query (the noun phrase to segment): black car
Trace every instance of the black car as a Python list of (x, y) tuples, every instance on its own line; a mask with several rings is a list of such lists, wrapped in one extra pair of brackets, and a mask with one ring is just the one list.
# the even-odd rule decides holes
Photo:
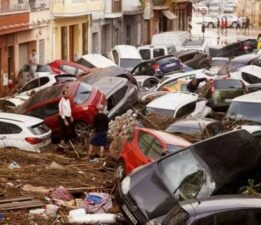
[(136, 76), (139, 75), (144, 75), (155, 76), (161, 78), (166, 74), (167, 74), (174, 71), (182, 71), (183, 67), (181, 62), (178, 58), (173, 55), (165, 55), (167, 56), (163, 56), (155, 58), (154, 59), (145, 61), (139, 64), (135, 67), (134, 68), (131, 73)]
[(117, 198), (121, 211), (127, 219), (130, 224), (145, 224), (151, 220), (161, 221), (168, 212), (180, 201), (191, 199), (207, 197), (212, 195), (229, 194), (237, 193), (242, 186), (248, 185), (248, 179), (252, 179), (259, 183), (261, 174), (261, 152), (253, 136), (244, 130), (236, 130), (209, 138), (205, 140), (192, 145), (175, 153), (172, 153), (157, 160), (141, 168), (138, 168), (129, 175), (123, 179), (118, 191)]
[(205, 199), (196, 200), (196, 199), (181, 202), (174, 207), (168, 214), (162, 223), (162, 225), (260, 225), (261, 221), (261, 199), (257, 197), (253, 197), (245, 195), (226, 195), (222, 196), (215, 196)]
[(210, 49), (210, 55), (213, 57), (231, 57), (238, 56), (246, 54), (253, 52), (254, 48), (255, 50), (257, 45), (257, 40), (255, 39), (248, 39), (246, 40), (245, 40), (233, 43), (219, 49), (211, 48)]
[(181, 62), (194, 69), (210, 68), (211, 62), (210, 58), (209, 57), (206, 53), (198, 51), (199, 50), (190, 50), (186, 51), (180, 51), (175, 53), (174, 55), (181, 60)]
[(170, 125), (168, 127), (165, 131), (169, 133), (181, 136), (188, 140), (192, 142), (196, 142), (204, 139), (218, 134), (222, 132), (223, 132), (223, 127), (220, 121), (214, 119), (208, 118), (197, 119), (185, 118), (187, 119), (183, 119), (176, 121)]

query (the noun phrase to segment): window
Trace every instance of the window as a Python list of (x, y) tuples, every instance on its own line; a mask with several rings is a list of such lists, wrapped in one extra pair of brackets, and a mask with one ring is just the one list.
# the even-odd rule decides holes
[(184, 55), (178, 58), (183, 62), (185, 62), (190, 60), (194, 58), (195, 54), (187, 54), (185, 55)]
[(164, 56), (165, 54), (165, 53), (164, 49), (157, 48), (159, 49), (154, 49), (153, 52), (153, 58), (160, 57), (160, 56)]
[(83, 31), (82, 36), (82, 41), (83, 55), (88, 54), (88, 23), (83, 23), (82, 26), (82, 33)]
[(67, 28), (66, 26), (62, 27), (61, 28), (61, 56), (63, 60), (67, 60), (68, 58), (68, 45), (67, 47), (68, 43)]
[(71, 66), (67, 65), (63, 65), (62, 64), (61, 69), (70, 74), (75, 75), (77, 74), (77, 69)]
[(17, 134), (22, 132), (22, 129), (18, 126), (14, 124), (5, 122), (0, 122), (0, 134)]
[(46, 105), (45, 110), (45, 116), (50, 116), (58, 113), (59, 111), (58, 102), (52, 102), (54, 103), (50, 103)]
[(46, 106), (44, 105), (38, 108), (34, 109), (27, 114), (38, 118), (44, 119), (45, 117), (45, 108)]
[(176, 114), (176, 118), (180, 118), (192, 113), (195, 109), (196, 107), (196, 102), (192, 102), (180, 108)]
[(162, 156), (163, 150), (163, 148), (161, 144), (158, 140), (154, 139), (154, 141), (152, 145), (148, 150), (146, 153), (146, 154), (149, 158), (156, 159)]
[(79, 86), (76, 94), (74, 100), (75, 103), (80, 105), (86, 102), (89, 98), (91, 94), (92, 88), (93, 87), (85, 83), (81, 82)]
[(147, 151), (152, 145), (154, 138), (154, 137), (147, 133), (140, 131), (139, 133), (138, 140), (138, 144), (141, 151), (145, 154), (147, 153)]
[(242, 72), (242, 79), (244, 80), (250, 84), (252, 84), (261, 83), (261, 79), (255, 76), (245, 72)]
[(31, 134), (37, 135), (41, 135), (49, 132), (50, 129), (43, 123), (42, 123), (35, 125), (31, 127), (29, 127), (29, 130), (33, 133)]
[(215, 89), (230, 89), (243, 88), (243, 86), (240, 80), (232, 80), (226, 79), (224, 80), (215, 80), (214, 83)]
[(252, 225), (252, 223), (250, 219), (249, 218), (248, 211), (244, 211), (243, 210), (239, 211), (233, 211), (222, 213), (209, 217), (203, 218), (199, 220), (194, 224), (196, 225)]
[(150, 49), (140, 49), (139, 52), (143, 60), (147, 60), (151, 59), (150, 53)]

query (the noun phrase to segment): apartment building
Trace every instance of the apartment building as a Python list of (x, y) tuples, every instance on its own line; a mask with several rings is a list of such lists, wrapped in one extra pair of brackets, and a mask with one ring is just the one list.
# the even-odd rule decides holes
[(8, 80), (16, 81), (18, 72), (23, 65), (28, 64), (28, 60), (31, 54), (32, 49), (36, 49), (39, 56), (39, 63), (45, 63), (50, 57), (49, 45), (51, 44), (50, 36), (51, 32), (49, 27), (50, 21), (49, 1), (45, 0), (0, 0), (0, 70), (0, 92), (2, 96), (7, 91)]

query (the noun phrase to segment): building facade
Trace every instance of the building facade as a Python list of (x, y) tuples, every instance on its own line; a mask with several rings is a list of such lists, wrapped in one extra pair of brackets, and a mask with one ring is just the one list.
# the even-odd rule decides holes
[(16, 81), (18, 72), (22, 66), (28, 63), (32, 50), (36, 48), (39, 58), (39, 63), (45, 63), (50, 57), (50, 52), (49, 50), (51, 31), (49, 26), (50, 20), (49, 1), (33, 1), (33, 2), (25, 0), (21, 1), (1, 0), (0, 11), (0, 75), (0, 92), (3, 96), (8, 90), (7, 86), (9, 80)]

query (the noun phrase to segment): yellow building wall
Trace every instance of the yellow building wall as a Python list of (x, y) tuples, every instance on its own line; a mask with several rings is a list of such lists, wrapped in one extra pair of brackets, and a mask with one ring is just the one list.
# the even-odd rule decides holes
[[(83, 53), (83, 24), (88, 23), (89, 27), (90, 25), (90, 15), (84, 15), (86, 16), (72, 17), (60, 18), (54, 19), (52, 22), (53, 38), (54, 43), (53, 54), (53, 58), (56, 59), (61, 59), (62, 57), (62, 44), (61, 39), (62, 41), (61, 31), (62, 27), (67, 27), (67, 56), (68, 56), (67, 60), (69, 60), (70, 51), (70, 47), (71, 48), (69, 39), (70, 39), (69, 35), (70, 31), (69, 33), (70, 26), (75, 26), (74, 32), (74, 54), (76, 54), (80, 57)], [(85, 35), (89, 35), (89, 29), (87, 30), (88, 34)]]

